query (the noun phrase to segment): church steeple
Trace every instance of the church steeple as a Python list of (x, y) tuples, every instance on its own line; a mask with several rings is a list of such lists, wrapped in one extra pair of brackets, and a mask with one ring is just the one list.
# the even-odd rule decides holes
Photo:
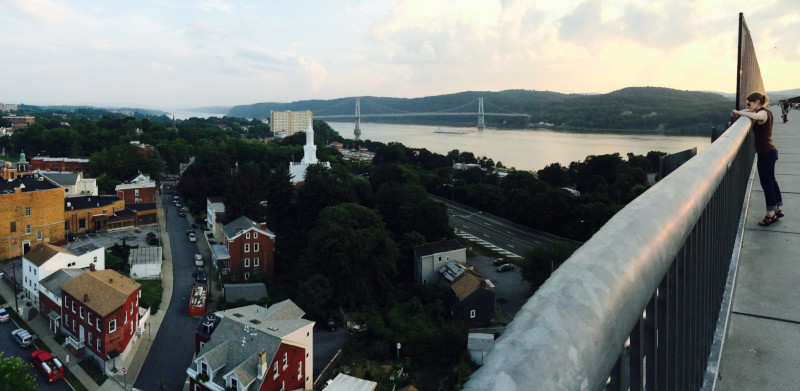
[(306, 131), (306, 143), (304, 147), (304, 156), (302, 160), (303, 164), (309, 165), (317, 163), (316, 151), (316, 147), (314, 143), (314, 133), (311, 119), (308, 119), (308, 125)]

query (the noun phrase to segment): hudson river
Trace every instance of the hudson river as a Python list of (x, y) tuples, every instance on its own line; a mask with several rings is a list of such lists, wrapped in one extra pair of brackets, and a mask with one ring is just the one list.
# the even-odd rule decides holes
[[(622, 135), (623, 134), (557, 132), (549, 130), (509, 130), (485, 129), (481, 132), (475, 127), (442, 127), (419, 125), (404, 125), (361, 122), (361, 139), (387, 143), (397, 141), (410, 148), (423, 148), (439, 154), (445, 154), (454, 149), (471, 152), (477, 157), (485, 156), (508, 167), (524, 170), (537, 170), (556, 162), (566, 165), (573, 161), (583, 161), (589, 155), (620, 153), (624, 159), (629, 152), (639, 155), (645, 155), (650, 151), (661, 151), (670, 154), (697, 147), (698, 153), (710, 145), (710, 136)], [(345, 138), (353, 139), (354, 124), (343, 122), (328, 122), (330, 126)], [(436, 131), (462, 133), (464, 134), (435, 133)]]

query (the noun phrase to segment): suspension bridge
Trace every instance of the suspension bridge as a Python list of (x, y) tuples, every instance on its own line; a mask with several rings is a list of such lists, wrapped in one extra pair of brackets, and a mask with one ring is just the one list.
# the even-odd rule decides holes
[[(477, 107), (477, 111), (465, 111), (464, 109), (473, 103), (471, 102), (451, 109), (431, 112), (417, 112), (397, 111), (393, 113), (379, 113), (361, 114), (360, 97), (355, 97), (355, 114), (315, 115), (315, 118), (324, 120), (347, 119), (353, 119), (355, 123), (355, 127), (354, 131), (355, 139), (360, 139), (361, 134), (360, 123), (362, 118), (416, 117), (433, 116), (477, 116), (477, 128), (482, 131), (485, 127), (485, 116), (510, 117), (523, 117), (530, 121), (530, 114), (507, 112), (486, 112), (484, 109), (484, 102), (483, 97), (478, 97)], [(389, 110), (395, 110), (397, 109), (383, 108)]]

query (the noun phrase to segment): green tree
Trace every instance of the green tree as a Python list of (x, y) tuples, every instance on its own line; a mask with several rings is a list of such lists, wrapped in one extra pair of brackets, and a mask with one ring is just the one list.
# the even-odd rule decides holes
[(522, 278), (530, 283), (531, 291), (535, 292), (563, 262), (567, 260), (577, 248), (576, 244), (564, 241), (560, 241), (546, 245), (542, 245), (529, 249), (523, 253), (523, 258), (519, 263), (521, 270)]
[(25, 362), (21, 359), (17, 357), (12, 357), (2, 358), (3, 352), (0, 352), (0, 391), (35, 391), (39, 389), (36, 385), (34, 376), (30, 374), (30, 369), (32, 365)]
[(388, 233), (379, 215), (371, 209), (352, 203), (346, 203), (323, 209), (310, 232), (307, 246), (301, 257), (301, 268), (306, 274), (319, 273), (328, 277), (331, 281), (334, 293), (333, 300), (337, 305), (349, 307), (364, 304), (377, 304), (386, 303), (393, 291), (398, 253), (397, 246)]

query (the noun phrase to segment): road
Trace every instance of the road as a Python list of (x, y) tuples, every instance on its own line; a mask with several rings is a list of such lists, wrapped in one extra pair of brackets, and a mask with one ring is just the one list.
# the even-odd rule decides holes
[(544, 244), (561, 241), (566, 239), (552, 235), (488, 214), (476, 209), (436, 196), (428, 194), (431, 197), (446, 204), (450, 224), (460, 236), (475, 240), (491, 249), (510, 257), (521, 258), (525, 249)]
[(178, 215), (178, 211), (172, 200), (174, 185), (165, 184), (162, 200), (162, 207), (166, 216), (173, 268), (173, 291), (168, 309), (135, 384), (136, 388), (144, 390), (182, 390), (187, 380), (186, 370), (190, 364), (194, 353), (195, 332), (199, 319), (188, 315), (188, 300), (194, 280), (192, 276), (194, 254), (199, 252), (197, 244), (188, 241), (186, 231), (190, 227), (187, 219)]
[[(0, 350), (4, 358), (13, 356), (18, 357), (25, 363), (31, 364), (30, 354), (37, 349), (34, 345), (25, 348), (21, 348), (11, 339), (11, 332), (18, 327), (12, 319), (7, 322), (0, 323)], [(45, 390), (69, 391), (73, 389), (63, 380), (59, 380), (51, 384), (47, 383), (43, 374), (31, 365), (29, 371), (35, 378), (35, 383), (38, 389)], [(57, 357), (65, 367), (67, 364), (63, 362), (64, 357)]]

